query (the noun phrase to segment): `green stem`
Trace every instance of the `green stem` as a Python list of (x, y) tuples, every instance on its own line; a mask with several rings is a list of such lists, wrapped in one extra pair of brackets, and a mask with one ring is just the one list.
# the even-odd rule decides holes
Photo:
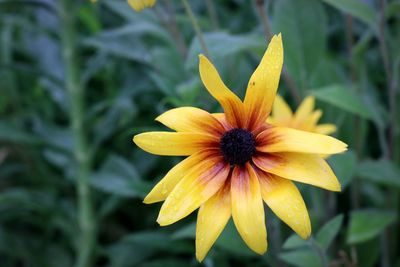
[(77, 256), (76, 267), (91, 267), (93, 250), (95, 243), (95, 222), (93, 218), (93, 209), (90, 194), (89, 180), (91, 169), (91, 161), (86, 136), (84, 129), (84, 91), (80, 83), (79, 76), (79, 65), (77, 59), (75, 28), (74, 27), (75, 20), (74, 16), (75, 12), (72, 11), (71, 1), (67, 0), (60, 1), (59, 12), (62, 25), (61, 32), (63, 58), (65, 66), (65, 86), (68, 92), (70, 100), (70, 121), (74, 142), (74, 158), (76, 162), (76, 184), (78, 212), (78, 222), (80, 233), (78, 233), (79, 240), (77, 248)]
[(216, 10), (213, 0), (206, 0), (206, 6), (210, 17), (212, 22), (213, 28), (216, 30), (218, 30), (220, 27)]
[(209, 58), (210, 58), (210, 55), (203, 36), (202, 32), (195, 16), (187, 0), (182, 0), (185, 10), (192, 24), (196, 34), (198, 38), (203, 51), (205, 55)]

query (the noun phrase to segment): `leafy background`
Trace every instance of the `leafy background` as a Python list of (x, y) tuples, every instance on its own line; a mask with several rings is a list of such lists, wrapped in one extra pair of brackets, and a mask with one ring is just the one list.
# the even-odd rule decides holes
[(150, 188), (181, 158), (149, 155), (136, 147), (130, 140), (135, 133), (163, 128), (153, 120), (157, 115), (168, 109), (179, 106), (194, 106), (218, 112), (218, 105), (203, 88), (197, 71), (198, 55), (202, 50), (181, 1), (159, 0), (155, 8), (137, 14), (122, 0), (99, 0), (94, 4), (89, 1), (57, 0), (0, 0), (0, 266), (80, 266), (139, 267), (222, 266), (362, 266), (400, 266), (399, 204), (400, 180), (399, 104), (400, 46), (400, 1), (356, 0), (290, 0), (268, 1), (223, 0), (189, 1), (200, 24), (212, 59), (230, 88), (242, 97), (249, 77), (261, 57), (269, 38), (266, 34), (282, 32), (285, 50), (285, 71), (278, 91), (295, 108), (300, 100), (311, 93), (317, 97), (317, 106), (324, 110), (323, 121), (335, 123), (338, 127), (337, 137), (349, 144), (349, 152), (328, 159), (342, 183), (342, 193), (334, 193), (311, 187), (299, 185), (311, 215), (314, 236), (309, 240), (302, 241), (267, 209), (269, 251), (263, 256), (255, 255), (242, 243), (231, 221), (202, 265), (194, 259), (195, 214), (169, 227), (161, 228), (155, 222), (160, 205), (143, 205), (142, 200)]

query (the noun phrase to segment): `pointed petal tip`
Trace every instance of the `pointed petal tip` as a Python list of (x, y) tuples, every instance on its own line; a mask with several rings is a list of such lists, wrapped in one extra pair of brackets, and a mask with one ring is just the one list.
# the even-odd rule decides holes
[(205, 256), (206, 255), (202, 255), (196, 251), (196, 258), (199, 263), (200, 263), (204, 260)]
[(265, 242), (265, 246), (264, 246), (257, 248), (252, 248), (253, 251), (260, 255), (261, 255), (265, 254), (268, 248), (268, 246), (267, 242)]

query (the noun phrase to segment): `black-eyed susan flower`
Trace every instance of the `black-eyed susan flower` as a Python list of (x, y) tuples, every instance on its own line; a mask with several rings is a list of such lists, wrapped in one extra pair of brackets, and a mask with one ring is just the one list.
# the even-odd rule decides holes
[(154, 6), (156, 2), (156, 0), (127, 0), (128, 4), (136, 11), (139, 12), (146, 8), (150, 8)]
[(322, 111), (318, 109), (319, 110), (314, 110), (315, 106), (315, 99), (313, 96), (309, 96), (304, 99), (294, 114), (289, 106), (281, 96), (277, 95), (274, 102), (272, 110), (271, 116), (268, 117), (267, 122), (273, 125), (277, 126), (281, 126), (293, 128), (305, 131), (313, 132), (321, 134), (330, 134), (336, 131), (336, 126), (333, 124), (317, 124), (322, 115)]
[(162, 226), (169, 225), (185, 217), (199, 208), (196, 231), (196, 256), (199, 261), (203, 259), (224, 228), (231, 216), (239, 233), (245, 242), (254, 251), (262, 255), (267, 249), (267, 233), (265, 223), (263, 199), (272, 210), (281, 219), (303, 238), (310, 236), (311, 228), (308, 212), (301, 195), (292, 180), (313, 185), (333, 191), (340, 191), (340, 184), (326, 161), (318, 155), (339, 153), (346, 150), (346, 144), (332, 137), (273, 125), (266, 122), (272, 108), (278, 85), (283, 61), (283, 51), (281, 35), (273, 37), (259, 65), (250, 79), (245, 97), (243, 102), (224, 84), (214, 66), (205, 56), (201, 55), (199, 67), (201, 79), (209, 92), (223, 107), (224, 113), (212, 114), (200, 109), (192, 107), (174, 108), (155, 119), (177, 132), (149, 132), (136, 135), (133, 140), (142, 149), (152, 154), (175, 156), (189, 156), (169, 171), (145, 198), (144, 203), (163, 202), (157, 221)]

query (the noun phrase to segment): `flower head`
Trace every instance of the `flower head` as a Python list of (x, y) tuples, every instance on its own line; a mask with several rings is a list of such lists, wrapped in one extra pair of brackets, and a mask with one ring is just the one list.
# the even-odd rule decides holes
[(156, 2), (156, 0), (127, 0), (128, 4), (136, 11), (139, 12), (146, 8), (149, 8), (154, 6)]
[(333, 154), (345, 151), (347, 145), (333, 137), (272, 125), (266, 122), (272, 108), (278, 85), (283, 62), (283, 48), (280, 34), (273, 37), (259, 65), (251, 77), (243, 102), (225, 86), (213, 64), (201, 54), (199, 68), (201, 78), (207, 90), (223, 107), (224, 113), (212, 114), (200, 109), (192, 107), (174, 108), (155, 119), (177, 132), (150, 132), (136, 135), (133, 140), (141, 149), (154, 154), (176, 156), (189, 156), (169, 171), (145, 198), (144, 203), (163, 202), (157, 221), (162, 226), (172, 224), (188, 215), (199, 208), (196, 231), (196, 256), (199, 261), (203, 260), (231, 217), (241, 237), (253, 251), (262, 254), (267, 250), (267, 233), (265, 223), (263, 199), (273, 212), (303, 238), (310, 236), (311, 228), (308, 212), (299, 191), (292, 180), (313, 185), (333, 191), (340, 191), (340, 184), (329, 166), (319, 154)]
[(289, 106), (281, 96), (277, 95), (274, 102), (271, 116), (268, 117), (267, 122), (273, 125), (278, 126), (283, 126), (297, 129), (305, 131), (313, 132), (321, 134), (330, 134), (336, 131), (336, 126), (333, 124), (317, 124), (322, 115), (322, 110), (314, 110), (315, 103), (315, 99), (312, 95), (305, 98), (298, 108), (294, 114)]

